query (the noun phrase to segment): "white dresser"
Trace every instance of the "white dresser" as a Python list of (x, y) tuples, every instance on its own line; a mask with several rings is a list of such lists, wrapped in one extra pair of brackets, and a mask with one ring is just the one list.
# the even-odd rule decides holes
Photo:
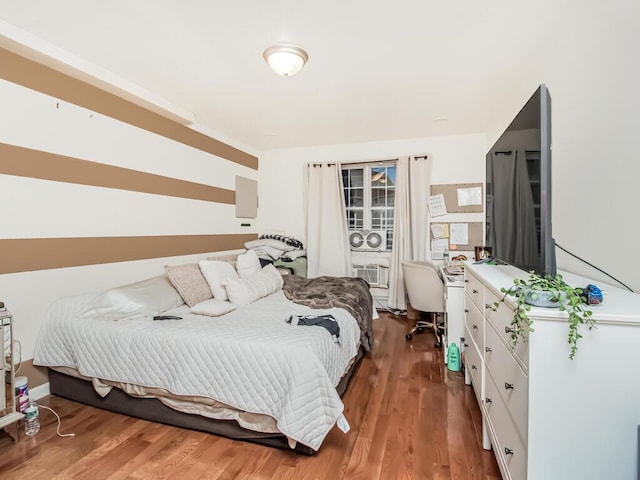
[(532, 308), (529, 313), (534, 330), (528, 341), (513, 347), (509, 331), (514, 303), (503, 304), (495, 312), (489, 307), (501, 297), (500, 288), (510, 286), (514, 278), (526, 278), (527, 273), (510, 266), (480, 265), (469, 264), (466, 268), (465, 303), (465, 381), (473, 386), (483, 417), (483, 446), (494, 450), (503, 478), (514, 480), (569, 480), (638, 479), (638, 427), (640, 423), (640, 295), (563, 272), (564, 279), (572, 286), (581, 287), (594, 282), (602, 288), (605, 298), (603, 304), (591, 308), (598, 327), (590, 332), (584, 327), (575, 359), (569, 361), (568, 328), (565, 314), (556, 309)]

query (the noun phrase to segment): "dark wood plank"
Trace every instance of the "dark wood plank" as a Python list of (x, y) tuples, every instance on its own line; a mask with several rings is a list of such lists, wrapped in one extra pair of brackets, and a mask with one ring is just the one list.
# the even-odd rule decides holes
[(332, 480), (441, 479), (500, 480), (500, 475), (493, 453), (481, 449), (481, 415), (471, 387), (465, 386), (462, 373), (448, 371), (443, 363), (442, 352), (434, 348), (435, 337), (430, 333), (415, 336), (412, 341), (406, 341), (404, 336), (411, 323), (402, 317), (381, 312), (381, 319), (375, 322), (376, 339), (373, 353), (365, 357), (344, 399), (345, 414), (351, 425), (350, 433), (344, 434), (336, 428), (328, 434), (319, 452), (312, 457), (136, 419), (82, 405), (54, 396), (43, 399), (40, 403), (54, 408), (62, 417), (62, 432), (76, 432), (75, 438), (61, 438), (56, 435), (56, 421), (52, 414), (41, 409), (42, 429), (34, 438), (25, 438), (23, 431), (17, 444), (7, 435), (0, 435), (0, 476), (3, 480), (56, 479), (124, 480), (163, 479), (197, 480), (206, 479), (328, 479)]

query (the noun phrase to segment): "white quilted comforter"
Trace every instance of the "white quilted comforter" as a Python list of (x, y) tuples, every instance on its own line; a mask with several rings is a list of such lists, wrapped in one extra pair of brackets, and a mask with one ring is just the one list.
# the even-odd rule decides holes
[[(360, 335), (356, 320), (343, 309), (315, 310), (288, 301), (281, 291), (220, 317), (191, 315), (185, 305), (169, 313), (182, 316), (182, 320), (155, 321), (148, 317), (111, 321), (74, 318), (74, 313), (93, 296), (72, 297), (59, 300), (48, 312), (39, 335), (34, 356), (34, 364), (55, 367), (63, 366), (75, 368), (84, 376), (150, 387), (163, 388), (175, 394), (208, 397), (244, 411), (269, 415), (275, 419), (279, 429), (284, 435), (316, 450), (342, 413), (343, 405), (335, 387), (357, 352)], [(340, 325), (340, 344), (334, 343), (329, 333), (321, 327), (293, 326), (284, 321), (291, 314), (317, 314), (331, 313)]]

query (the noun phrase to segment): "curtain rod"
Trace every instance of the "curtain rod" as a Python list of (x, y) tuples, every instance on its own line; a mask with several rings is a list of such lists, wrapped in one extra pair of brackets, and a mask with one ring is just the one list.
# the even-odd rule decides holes
[(334, 163), (313, 163), (310, 165), (314, 167), (325, 166), (335, 166), (338, 164)]

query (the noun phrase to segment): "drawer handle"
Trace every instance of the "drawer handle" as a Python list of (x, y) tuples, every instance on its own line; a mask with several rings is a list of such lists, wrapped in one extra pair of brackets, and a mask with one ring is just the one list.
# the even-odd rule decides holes
[(464, 280), (465, 283), (469, 283), (469, 280), (467, 279)]
[(478, 328), (479, 327), (475, 324), (473, 324), (472, 327), (472, 329), (477, 330)]
[(476, 289), (472, 289), (472, 293), (475, 294), (479, 293), (478, 292), (478, 290)]
[(477, 369), (476, 365), (474, 365), (472, 364), (471, 368), (473, 369), (471, 370), (476, 370)]
[(505, 333), (513, 333), (514, 331), (515, 330), (509, 327), (505, 327)]
[(505, 382), (504, 386), (506, 390), (513, 389), (514, 389), (514, 385), (509, 383)]
[(465, 308), (464, 312), (467, 313), (469, 313), (469, 309), (467, 309)]
[(485, 352), (490, 353), (492, 352), (492, 348), (490, 347), (485, 347)]
[(490, 397), (486, 397), (485, 399), (485, 403), (492, 403), (492, 399)]
[(514, 453), (515, 452), (511, 449), (506, 447), (504, 449), (505, 455), (513, 455)]

